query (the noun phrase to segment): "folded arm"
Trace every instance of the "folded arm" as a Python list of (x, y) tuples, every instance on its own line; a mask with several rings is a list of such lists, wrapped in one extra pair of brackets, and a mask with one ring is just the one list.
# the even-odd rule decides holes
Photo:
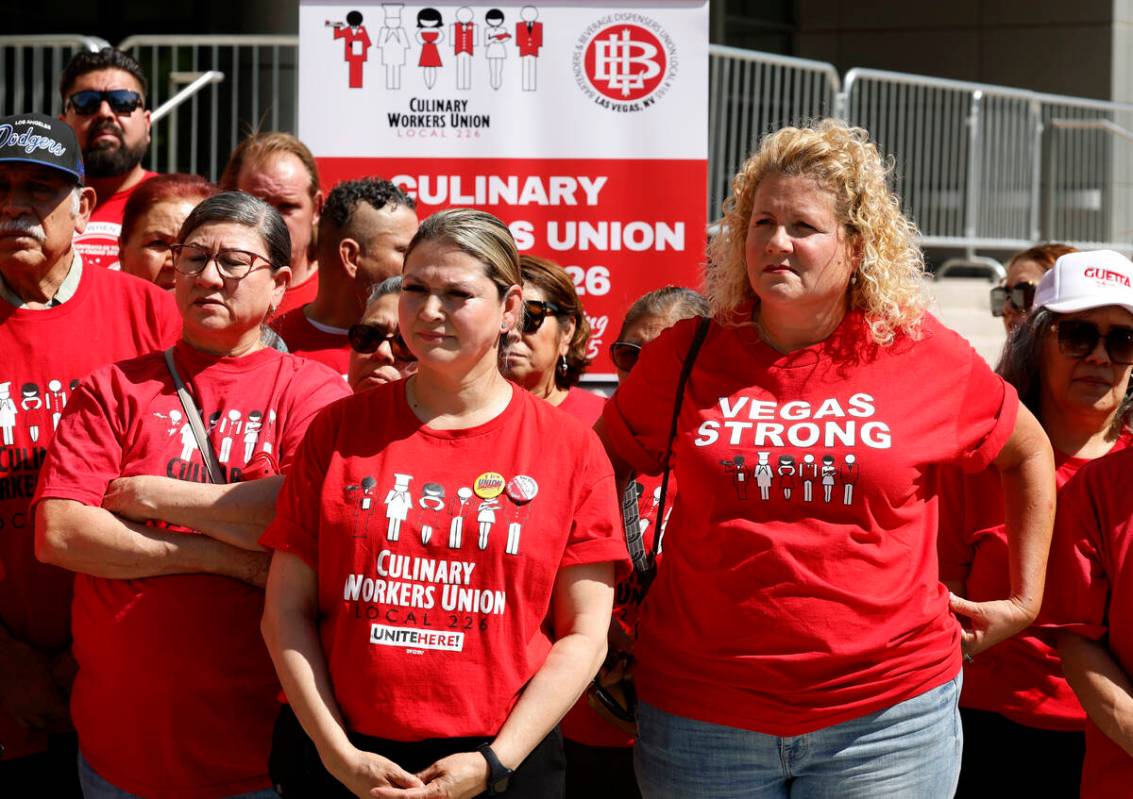
[(196, 483), (158, 476), (141, 475), (116, 479), (110, 484), (102, 503), (103, 507), (133, 522), (159, 521), (196, 530), (238, 548), (261, 551), (257, 539), (273, 518), (276, 499), (283, 482), (282, 476), (221, 485)]
[(266, 553), (249, 551), (203, 535), (172, 533), (124, 520), (108, 510), (65, 499), (44, 499), (36, 508), (35, 554), (39, 560), (73, 571), (106, 578), (133, 579), (187, 573), (208, 573), (231, 577), (259, 586), (264, 585), (270, 556)]

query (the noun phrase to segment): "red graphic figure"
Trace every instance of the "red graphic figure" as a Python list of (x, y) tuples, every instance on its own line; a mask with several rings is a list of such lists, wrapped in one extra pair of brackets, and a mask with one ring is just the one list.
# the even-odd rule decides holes
[(349, 88), (356, 89), (363, 87), (363, 65), (368, 58), (368, 51), (372, 43), (365, 28), (362, 24), (363, 17), (361, 13), (355, 10), (349, 12), (346, 16), (346, 22), (326, 20), (323, 25), (334, 27), (333, 38), (344, 40), (344, 60), (349, 64)]
[(796, 469), (795, 458), (790, 455), (780, 455), (778, 459), (778, 465), (777, 474), (779, 478), (779, 484), (785, 500), (790, 501), (796, 482)]
[(732, 480), (738, 499), (743, 500), (747, 500), (748, 475), (745, 466), (745, 458), (741, 455), (736, 455), (732, 461), (721, 461), (725, 474), (732, 475)]
[(478, 41), (478, 27), (473, 21), (473, 11), (465, 5), (456, 11), (456, 22), (450, 26), (450, 40), (452, 44), (456, 65), (456, 85), (458, 89), (467, 90), (471, 89), (471, 69), (473, 53)]
[(21, 399), (17, 413), (22, 412), (32, 443), (38, 442), (44, 420), (43, 415), (44, 403), (37, 384), (28, 382), (21, 387)]
[(493, 90), (497, 90), (502, 86), (503, 63), (507, 53), (504, 43), (512, 36), (504, 28), (505, 15), (498, 9), (490, 9), (485, 16), (486, 28), (485, 33), (486, 51), (485, 55), (488, 60), (490, 72), (490, 83)]
[(537, 87), (537, 58), (543, 43), (543, 24), (537, 21), (538, 17), (538, 10), (534, 7), (529, 5), (523, 7), (520, 13), (521, 21), (516, 24), (516, 45), (519, 51), (522, 73), (522, 91), (535, 91)]
[(422, 46), (418, 64), (421, 68), (426, 86), (432, 90), (436, 81), (436, 70), (443, 65), (437, 45), (443, 38), (444, 34), (442, 29), (443, 21), (440, 12), (432, 8), (424, 8), (417, 13), (417, 40)]

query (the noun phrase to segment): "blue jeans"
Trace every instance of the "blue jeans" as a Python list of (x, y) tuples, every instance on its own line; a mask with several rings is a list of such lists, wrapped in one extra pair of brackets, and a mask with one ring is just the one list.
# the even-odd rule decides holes
[(785, 738), (679, 717), (642, 702), (638, 707), (639, 729), (635, 753), (635, 770), (645, 799), (893, 799), (950, 799), (956, 790), (964, 741), (958, 710), (961, 676), (951, 682), (880, 711), (804, 735)]
[[(141, 797), (121, 789), (104, 779), (92, 769), (80, 752), (78, 760), (79, 777), (84, 799), (141, 799)], [(227, 799), (279, 799), (278, 794), (271, 788), (230, 797)]]

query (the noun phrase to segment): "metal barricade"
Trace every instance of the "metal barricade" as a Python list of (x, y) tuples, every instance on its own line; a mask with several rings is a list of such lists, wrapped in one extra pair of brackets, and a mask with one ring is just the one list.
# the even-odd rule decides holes
[[(995, 86), (868, 69), (851, 69), (842, 81), (832, 64), (714, 45), (709, 48), (709, 165), (707, 199), (709, 220), (718, 220), (732, 177), (764, 134), (785, 125), (833, 114), (867, 129), (894, 163), (895, 184), (927, 247), (967, 250), (971, 261), (976, 249), (1009, 251), (1042, 240), (1062, 240), (1080, 246), (1133, 250), (1133, 106)], [(149, 82), (149, 108), (160, 109), (147, 164), (154, 171), (190, 171), (218, 179), (231, 149), (252, 130), (297, 131), (297, 36), (133, 36), (118, 44), (141, 64)], [(55, 83), (73, 53), (108, 46), (102, 39), (74, 35), (0, 36), (0, 114), (37, 111), (56, 115), (62, 110)]]
[(218, 180), (231, 151), (250, 131), (295, 131), (297, 127), (297, 65), (298, 37), (294, 36), (132, 36), (117, 45), (138, 61), (149, 80), (150, 107), (156, 108), (187, 84), (212, 71), (224, 74), (224, 81), (207, 82), (182, 105), (172, 109), (160, 125), (155, 125), (147, 166), (156, 172), (188, 171)]
[(867, 69), (852, 69), (846, 75), (838, 109), (848, 122), (868, 129), (884, 152), (893, 157), (896, 186), (911, 217), (918, 223), (925, 247), (1004, 250), (1019, 250), (1041, 240), (1061, 240), (1082, 247), (1133, 248), (1128, 212), (1133, 196), (1133, 141), (1114, 135), (1113, 118), (1133, 115), (1133, 106), (988, 85)]
[(832, 114), (840, 86), (838, 73), (831, 64), (716, 45), (709, 47), (709, 138), (708, 219), (712, 220), (720, 217), (722, 201), (730, 194), (730, 180), (757, 145), (761, 136), (782, 126)]
[(0, 100), (0, 116), (31, 112), (38, 112), (57, 117), (62, 109), (62, 100), (58, 93), (57, 81), (64, 67), (75, 53), (82, 51), (96, 51), (109, 45), (104, 40), (94, 37), (63, 34), (0, 36)]

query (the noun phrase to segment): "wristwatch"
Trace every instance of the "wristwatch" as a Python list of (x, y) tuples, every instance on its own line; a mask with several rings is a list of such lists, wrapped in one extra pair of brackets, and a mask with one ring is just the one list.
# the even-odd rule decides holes
[(491, 796), (504, 794), (508, 789), (513, 770), (504, 766), (488, 743), (484, 743), (476, 749), (486, 760), (490, 769), (487, 794)]

